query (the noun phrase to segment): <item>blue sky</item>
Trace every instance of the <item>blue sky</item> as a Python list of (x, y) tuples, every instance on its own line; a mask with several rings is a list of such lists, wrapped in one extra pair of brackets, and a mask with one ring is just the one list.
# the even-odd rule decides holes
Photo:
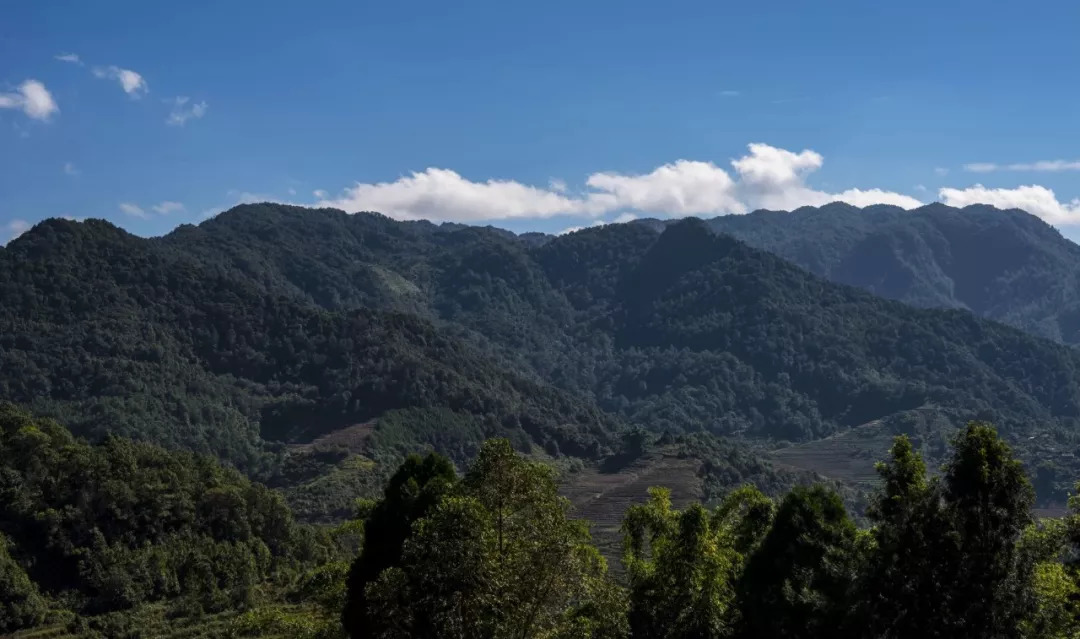
[(816, 2), (408, 2), (60, 2), (7, 3), (0, 26), (0, 243), (47, 216), (104, 217), (140, 235), (155, 235), (250, 199), (382, 210), (390, 215), (491, 223), (515, 230), (552, 231), (643, 215), (712, 215), (844, 200), (856, 203), (981, 202), (1026, 208), (1075, 238), (1080, 237), (1080, 112), (1073, 72), (1080, 60), (1080, 4), (1069, 2)]

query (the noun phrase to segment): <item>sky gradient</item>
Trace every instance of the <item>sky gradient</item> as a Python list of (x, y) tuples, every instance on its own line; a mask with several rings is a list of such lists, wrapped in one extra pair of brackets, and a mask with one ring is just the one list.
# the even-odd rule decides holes
[(0, 22), (0, 244), (47, 216), (106, 218), (139, 235), (157, 235), (244, 201), (269, 200), (384, 212), (395, 217), (463, 221), (550, 232), (640, 216), (716, 215), (844, 200), (857, 204), (982, 203), (1024, 208), (1080, 239), (1079, 86), (1069, 78), (1080, 59), (1080, 6), (1075, 3), (870, 3), (839, 0), (827, 3), (610, 2), (468, 3), (189, 2), (178, 5), (138, 2), (44, 2), (7, 4)]

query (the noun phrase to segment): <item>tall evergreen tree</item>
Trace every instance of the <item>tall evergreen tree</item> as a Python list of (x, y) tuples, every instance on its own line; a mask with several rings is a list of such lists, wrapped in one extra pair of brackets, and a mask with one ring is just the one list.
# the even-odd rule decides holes
[(856, 529), (837, 494), (821, 485), (810, 487), (796, 487), (782, 501), (772, 526), (755, 553), (751, 556), (738, 585), (738, 599), (743, 617), (742, 630), (745, 637), (789, 637), (797, 639), (832, 639), (839, 636), (852, 605), (853, 593), (858, 567)]
[(401, 465), (388, 482), (382, 499), (375, 505), (365, 522), (363, 548), (350, 569), (347, 584), (347, 594), (342, 620), (346, 629), (353, 637), (365, 637), (371, 621), (367, 603), (366, 589), (383, 571), (400, 563), (404, 544), (412, 533), (415, 522), (433, 511), (440, 498), (450, 490), (456, 480), (454, 465), (446, 458), (431, 452), (425, 458), (412, 454)]
[(955, 579), (958, 539), (942, 501), (940, 484), (927, 479), (925, 464), (906, 436), (899, 436), (890, 451), (890, 461), (877, 464), (877, 470), (883, 485), (868, 507), (867, 516), (875, 525), (871, 533), (874, 542), (861, 586), (857, 623), (862, 624), (877, 637), (953, 637), (953, 628), (946, 621), (949, 598), (944, 592)]
[(1034, 564), (1019, 550), (1018, 543), (1025, 528), (1032, 523), (1031, 509), (1034, 499), (1033, 491), (1021, 464), (991, 426), (973, 421), (954, 440), (954, 453), (945, 470), (944, 492), (959, 542), (957, 557), (956, 580), (949, 596), (953, 619), (962, 620), (956, 627), (952, 636), (986, 639), (1019, 637), (1021, 621), (1030, 613), (1035, 602), (1032, 588)]
[(591, 544), (586, 523), (568, 517), (569, 502), (559, 496), (551, 467), (522, 459), (504, 438), (486, 441), (475, 463), (452, 496), (443, 497), (429, 515), (414, 524), (414, 534), (404, 543), (401, 565), (385, 570), (367, 590), (371, 615), (370, 636), (385, 638), (423, 637), (464, 639), (478, 637), (526, 639), (537, 637), (576, 637), (613, 638), (625, 635), (625, 609), (617, 589), (606, 580), (606, 563)]

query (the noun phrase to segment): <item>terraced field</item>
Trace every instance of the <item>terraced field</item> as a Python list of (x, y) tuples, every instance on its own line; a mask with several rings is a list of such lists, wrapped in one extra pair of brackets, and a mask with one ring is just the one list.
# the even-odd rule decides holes
[(644, 502), (648, 497), (648, 487), (663, 486), (670, 489), (673, 507), (682, 508), (703, 499), (702, 481), (698, 476), (701, 460), (658, 454), (646, 457), (616, 473), (603, 473), (596, 469), (589, 469), (567, 476), (562, 492), (575, 507), (575, 515), (591, 522), (594, 542), (609, 561), (609, 566), (616, 571), (620, 570), (621, 542), (620, 529), (624, 513), (630, 505)]
[(873, 488), (878, 478), (874, 468), (876, 462), (887, 458), (893, 439), (893, 434), (869, 424), (828, 438), (800, 444), (772, 451), (770, 455), (772, 461), (778, 466), (807, 471), (860, 488)]
[[(170, 619), (166, 615), (164, 606), (160, 604), (151, 604), (146, 607), (139, 629), (143, 636), (160, 637), (164, 639), (203, 639), (213, 637), (229, 636), (230, 623), (236, 617), (236, 613), (225, 613), (194, 618)], [(18, 632), (12, 635), (3, 635), (12, 639), (72, 639), (86, 635), (78, 631), (70, 632), (64, 624), (57, 624)]]

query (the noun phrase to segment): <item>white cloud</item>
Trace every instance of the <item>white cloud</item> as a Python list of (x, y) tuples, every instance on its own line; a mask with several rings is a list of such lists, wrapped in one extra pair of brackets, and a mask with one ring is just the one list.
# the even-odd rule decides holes
[(85, 65), (84, 64), (78, 55), (73, 53), (62, 53), (54, 56), (56, 60), (75, 64), (81, 66)]
[(938, 195), (946, 205), (961, 207), (974, 204), (987, 204), (1003, 209), (1018, 208), (1034, 215), (1053, 225), (1080, 224), (1080, 198), (1065, 202), (1059, 201), (1052, 190), (1038, 185), (1028, 185), (1015, 188), (988, 188), (980, 184), (965, 189), (949, 188), (941, 188)]
[(185, 208), (182, 203), (171, 201), (164, 201), (151, 207), (156, 212), (163, 215), (175, 212), (183, 211)]
[(549, 182), (549, 189), (556, 192), (560, 193), (564, 193), (568, 190), (568, 186), (564, 180), (556, 178), (552, 178)]
[(974, 172), (1018, 171), (1023, 172), (1049, 172), (1080, 171), (1080, 161), (1053, 160), (1028, 163), (1018, 163), (1003, 165), (992, 163), (973, 163), (964, 165), (965, 171)]
[(298, 193), (297, 192), (293, 187), (292, 189), (291, 187), (287, 189), (288, 194), (292, 196), (294, 196)]
[(579, 225), (566, 228), (556, 233), (558, 235), (563, 235), (579, 231), (584, 229), (605, 226), (609, 224), (617, 224), (626, 223), (638, 219), (637, 216), (631, 213), (624, 213), (609, 221), (600, 220), (596, 220), (586, 225)]
[(593, 228), (607, 225), (609, 223), (600, 220), (596, 220), (589, 224), (584, 226), (572, 226), (564, 229), (556, 233), (556, 235), (563, 235), (583, 230), (586, 228)]
[(321, 199), (317, 206), (328, 206), (353, 211), (377, 211), (402, 220), (425, 219), (462, 222), (527, 217), (548, 217), (575, 212), (584, 212), (584, 202), (555, 192), (511, 181), (491, 179), (485, 182), (473, 182), (448, 169), (430, 168), (393, 181), (371, 184), (359, 183), (348, 189), (337, 199)]
[(135, 204), (125, 202), (119, 204), (119, 209), (124, 213), (130, 216), (145, 219), (148, 217), (147, 213), (140, 207)]
[(864, 207), (878, 204), (891, 205), (906, 209), (911, 209), (923, 206), (923, 202), (911, 196), (899, 193), (877, 189), (862, 190), (856, 188), (847, 190), (834, 194), (825, 194), (825, 197), (818, 200), (818, 206), (834, 201), (843, 202), (858, 207)]
[(74, 164), (70, 162), (66, 162), (63, 167), (63, 170), (66, 175), (73, 176), (77, 176), (81, 174), (81, 172)]
[(327, 199), (329, 197), (327, 191), (321, 189), (317, 189), (313, 191), (313, 196), (318, 199), (323, 200)]
[(806, 177), (823, 165), (822, 155), (808, 149), (797, 153), (763, 144), (750, 144), (748, 154), (731, 162), (736, 176), (711, 162), (681, 160), (661, 166), (645, 174), (595, 173), (587, 177), (585, 193), (571, 194), (557, 181), (545, 189), (506, 180), (470, 181), (450, 169), (430, 168), (390, 182), (357, 184), (336, 198), (328, 198), (324, 192), (316, 191), (317, 205), (335, 207), (350, 211), (377, 211), (399, 219), (425, 219), (462, 222), (516, 218), (543, 218), (562, 215), (598, 216), (615, 211), (635, 211), (661, 215), (740, 214), (758, 208), (789, 209), (841, 200), (857, 206), (884, 203), (913, 209), (923, 203), (908, 195), (876, 189), (851, 189), (837, 193), (814, 190), (805, 184)]
[(204, 116), (209, 107), (205, 101), (188, 104), (190, 100), (187, 96), (178, 96), (170, 100), (165, 101), (173, 105), (171, 111), (165, 123), (171, 126), (183, 126), (189, 119), (198, 119)]
[(5, 243), (18, 237), (31, 228), (31, 224), (24, 220), (20, 219), (14, 219), (4, 224), (3, 228), (6, 234)]
[(730, 213), (746, 213), (746, 205), (738, 200), (734, 181), (724, 170), (709, 162), (680, 160), (675, 163), (664, 165), (645, 175), (624, 175), (613, 173), (597, 173), (588, 177), (586, 184), (596, 190), (589, 197), (599, 212), (622, 209), (657, 212), (673, 215), (687, 215), (703, 212)]
[(943, 177), (949, 174), (949, 169), (944, 167), (934, 167), (934, 173), (938, 176)]
[(41, 120), (48, 120), (52, 114), (57, 113), (59, 109), (52, 96), (43, 84), (36, 80), (30, 79), (23, 82), (15, 93), (0, 93), (0, 108), (18, 109), (31, 118)]
[(720, 92), (720, 95), (727, 97), (736, 97), (741, 95), (741, 92), (737, 90), (724, 90)]
[(138, 98), (145, 94), (149, 91), (147, 82), (140, 74), (132, 70), (120, 68), (116, 66), (110, 66), (108, 67), (95, 67), (92, 71), (96, 77), (106, 79), (112, 79), (118, 81), (125, 93), (134, 98)]

